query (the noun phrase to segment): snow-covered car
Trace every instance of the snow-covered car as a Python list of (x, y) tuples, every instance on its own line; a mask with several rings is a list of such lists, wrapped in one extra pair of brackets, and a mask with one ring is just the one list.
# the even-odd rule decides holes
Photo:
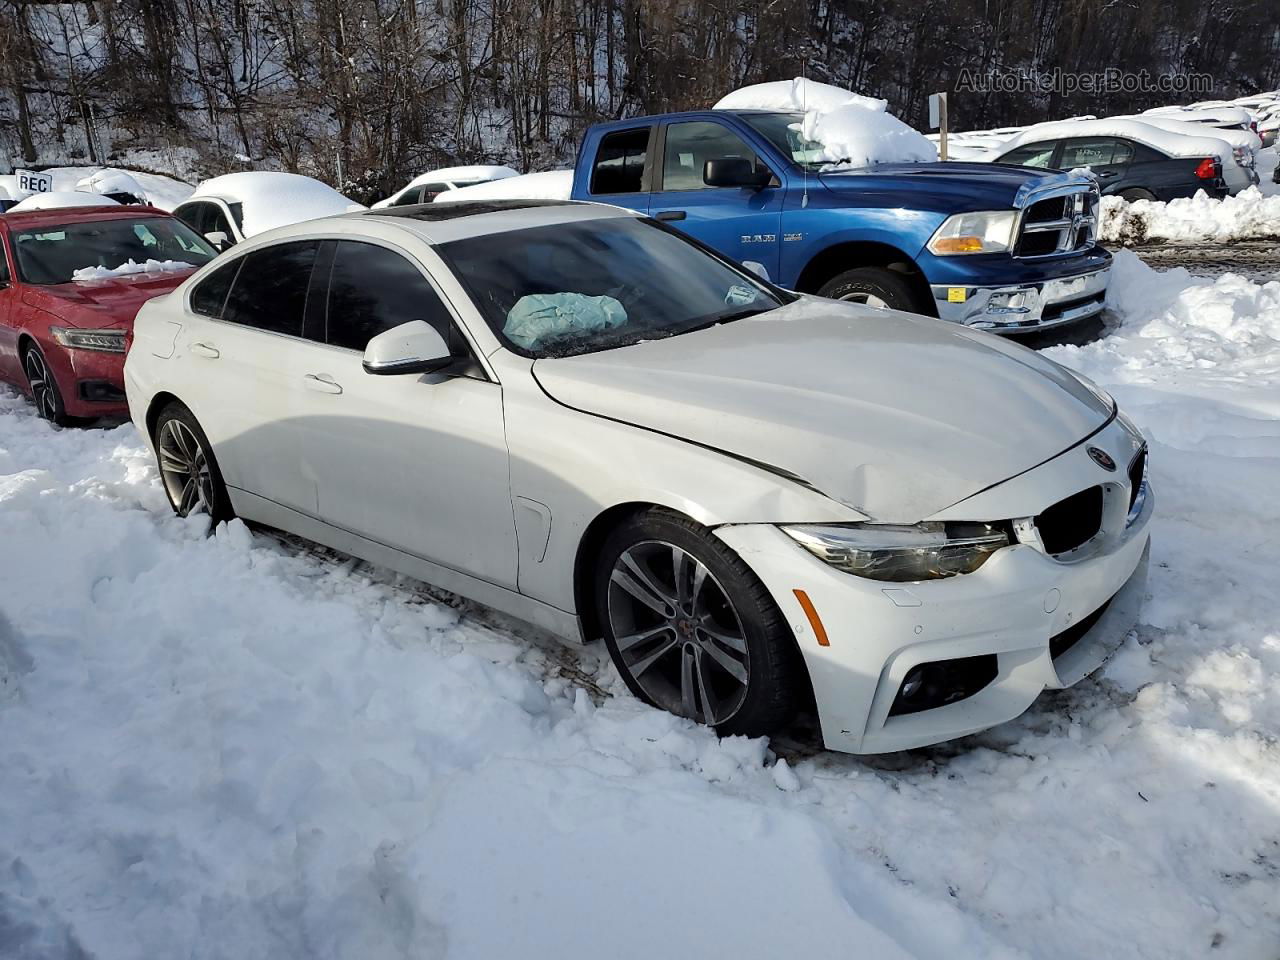
[(125, 371), (131, 417), (153, 450), (173, 509), (276, 526), (484, 603), (571, 639), (603, 638), (627, 686), (643, 700), (734, 734), (769, 734), (812, 695), (827, 746), (852, 753), (893, 751), (967, 734), (1020, 715), (1044, 689), (1070, 686), (1100, 666), (1133, 624), (1143, 592), (1152, 506), (1143, 437), (1105, 392), (1065, 368), (1012, 342), (935, 319), (785, 292), (652, 220), (616, 206), (541, 201), (489, 201), (391, 209), (297, 225), (251, 240), (141, 311)]
[(456, 189), (518, 176), (518, 172), (510, 167), (501, 165), (472, 165), (446, 168), (429, 171), (416, 177), (398, 192), (373, 204), (373, 208), (379, 209), (391, 206), (400, 206), (433, 201), (437, 195)]
[(219, 176), (201, 182), (189, 198), (174, 209), (173, 213), (220, 251), (276, 227), (365, 208), (322, 182), (302, 175), (267, 171), (248, 171)]
[(1232, 145), (1206, 128), (1204, 137), (1168, 131), (1132, 117), (1073, 121), (1055, 121), (1038, 124), (1011, 138), (1002, 148), (983, 158), (995, 163), (1065, 170), (1087, 167), (1097, 179), (1104, 195), (1116, 195), (1126, 199), (1168, 200), (1193, 196), (1201, 190), (1213, 197), (1231, 196), (1258, 182), (1252, 167), (1241, 165)]
[(125, 171), (108, 168), (104, 168), (76, 182), (75, 190), (99, 194), (125, 205), (147, 205), (149, 201), (147, 194), (135, 178)]
[(99, 201), (94, 207), (57, 205), (27, 211), (22, 205), (59, 194), (35, 194), (0, 219), (0, 378), (28, 392), (42, 417), (59, 425), (125, 413), (123, 367), (128, 336), (137, 308), (148, 299), (170, 292), (197, 268), (214, 258), (214, 251), (182, 223), (159, 209), (122, 205), (91, 194), (70, 194)]

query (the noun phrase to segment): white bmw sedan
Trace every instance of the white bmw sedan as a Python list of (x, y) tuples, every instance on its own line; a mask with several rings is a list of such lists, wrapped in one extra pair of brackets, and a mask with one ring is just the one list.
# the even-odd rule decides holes
[(815, 704), (827, 747), (861, 754), (897, 750), (957, 737), (1016, 717), (1045, 689), (1071, 685), (1098, 667), (1134, 624), (1144, 589), (1151, 509), (1143, 436), (1096, 386), (1021, 346), (950, 323), (784, 292), (657, 223), (619, 208), (561, 202), (501, 201), (403, 207), (305, 222), (248, 240), (140, 311), (125, 369), (131, 415), (153, 449), (173, 509), (260, 522), (427, 581), (573, 639), (603, 638), (627, 686), (644, 701), (737, 735), (776, 731), (800, 705)]

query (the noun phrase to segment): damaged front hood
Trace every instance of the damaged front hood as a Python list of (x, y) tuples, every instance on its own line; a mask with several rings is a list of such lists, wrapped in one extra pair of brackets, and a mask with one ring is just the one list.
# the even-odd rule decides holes
[(550, 397), (582, 411), (665, 433), (794, 475), (826, 495), (878, 521), (913, 523), (1056, 456), (1099, 429), (1111, 417), (1112, 407), (1058, 365), (1019, 345), (930, 318), (805, 297), (790, 305), (759, 316), (679, 336), (575, 357), (536, 360), (532, 372)]

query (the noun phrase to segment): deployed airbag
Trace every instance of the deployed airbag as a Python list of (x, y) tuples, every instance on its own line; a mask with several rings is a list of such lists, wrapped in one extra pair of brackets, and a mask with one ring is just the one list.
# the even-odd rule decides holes
[(568, 334), (613, 328), (623, 325), (627, 320), (626, 310), (619, 301), (609, 296), (588, 296), (576, 293), (525, 295), (508, 312), (503, 333), (514, 343), (527, 349), (535, 349), (545, 341), (557, 339)]

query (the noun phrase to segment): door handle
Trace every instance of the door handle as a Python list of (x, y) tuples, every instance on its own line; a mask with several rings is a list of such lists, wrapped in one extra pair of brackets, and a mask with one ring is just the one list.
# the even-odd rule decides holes
[(190, 344), (190, 351), (196, 355), (212, 359), (220, 358), (220, 351), (215, 347), (206, 343), (200, 342), (194, 342)]
[(1103, 171), (1096, 174), (1099, 179), (1108, 179), (1113, 178), (1118, 175), (1117, 171)]
[(685, 210), (667, 210), (656, 213), (656, 219), (660, 221), (676, 221), (685, 219), (687, 214)]
[(327, 374), (316, 375), (307, 373), (304, 377), (304, 385), (309, 389), (319, 392), (340, 396), (344, 389)]

